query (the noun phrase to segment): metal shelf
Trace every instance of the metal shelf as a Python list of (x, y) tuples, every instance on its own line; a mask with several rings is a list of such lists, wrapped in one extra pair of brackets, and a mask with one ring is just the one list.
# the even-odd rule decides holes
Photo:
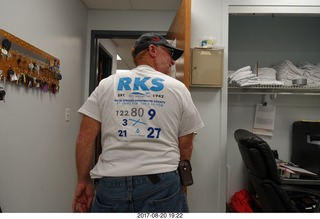
[(305, 86), (299, 85), (265, 85), (245, 86), (241, 86), (243, 87), (229, 85), (228, 89), (228, 93), (231, 94), (273, 94), (294, 95), (320, 95), (320, 85), (303, 85)]

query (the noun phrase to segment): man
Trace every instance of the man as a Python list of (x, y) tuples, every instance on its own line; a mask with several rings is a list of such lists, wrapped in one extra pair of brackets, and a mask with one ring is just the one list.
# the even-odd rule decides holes
[[(153, 33), (145, 33), (137, 40), (132, 50), (134, 61), (137, 67), (129, 71), (115, 74), (101, 81), (99, 85), (79, 110), (83, 116), (76, 145), (76, 155), (78, 182), (73, 202), (73, 211), (87, 212), (91, 210), (95, 212), (188, 212), (188, 207), (177, 170), (179, 160), (191, 160), (193, 135), (195, 131), (204, 125), (187, 89), (181, 82), (169, 76), (172, 67), (177, 59), (183, 54), (183, 50), (173, 47), (163, 36)], [(91, 171), (95, 139), (101, 131), (102, 152), (97, 163)], [(98, 184), (95, 192), (92, 184), (91, 179), (98, 179)]]

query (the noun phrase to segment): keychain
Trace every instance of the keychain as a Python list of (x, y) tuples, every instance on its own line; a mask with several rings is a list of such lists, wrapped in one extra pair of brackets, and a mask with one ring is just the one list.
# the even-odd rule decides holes
[(11, 55), (9, 52), (9, 51), (11, 47), (11, 41), (7, 40), (9, 39), (4, 39), (2, 42), (2, 47), (1, 51), (3, 55), (5, 55), (7, 60), (9, 60), (9, 59)]

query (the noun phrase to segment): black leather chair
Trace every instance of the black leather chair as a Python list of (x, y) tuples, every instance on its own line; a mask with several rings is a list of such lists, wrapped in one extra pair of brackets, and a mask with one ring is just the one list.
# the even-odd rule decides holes
[[(257, 196), (263, 212), (301, 212), (299, 211), (308, 212), (310, 211), (315, 212), (319, 212), (320, 204), (320, 180), (311, 180), (311, 181), (298, 179), (282, 180), (278, 171), (277, 164), (272, 151), (268, 144), (260, 137), (244, 129), (239, 129), (234, 132), (234, 137), (238, 145), (242, 158), (247, 169), (248, 170), (249, 180), (253, 188), (252, 194)], [(315, 201), (315, 204), (311, 204), (307, 207), (303, 205), (308, 201)], [(313, 185), (312, 181), (315, 182)]]

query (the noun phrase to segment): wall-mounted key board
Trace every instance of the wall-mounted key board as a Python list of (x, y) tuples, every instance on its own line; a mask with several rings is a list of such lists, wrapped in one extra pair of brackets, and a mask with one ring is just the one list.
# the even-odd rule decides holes
[(60, 71), (60, 60), (39, 49), (32, 45), (0, 28), (0, 78), (4, 83), (9, 82), (17, 85), (18, 86), (24, 86), (29, 89), (40, 89), (44, 92), (50, 92), (55, 93), (59, 91), (59, 82), (62, 78)]

